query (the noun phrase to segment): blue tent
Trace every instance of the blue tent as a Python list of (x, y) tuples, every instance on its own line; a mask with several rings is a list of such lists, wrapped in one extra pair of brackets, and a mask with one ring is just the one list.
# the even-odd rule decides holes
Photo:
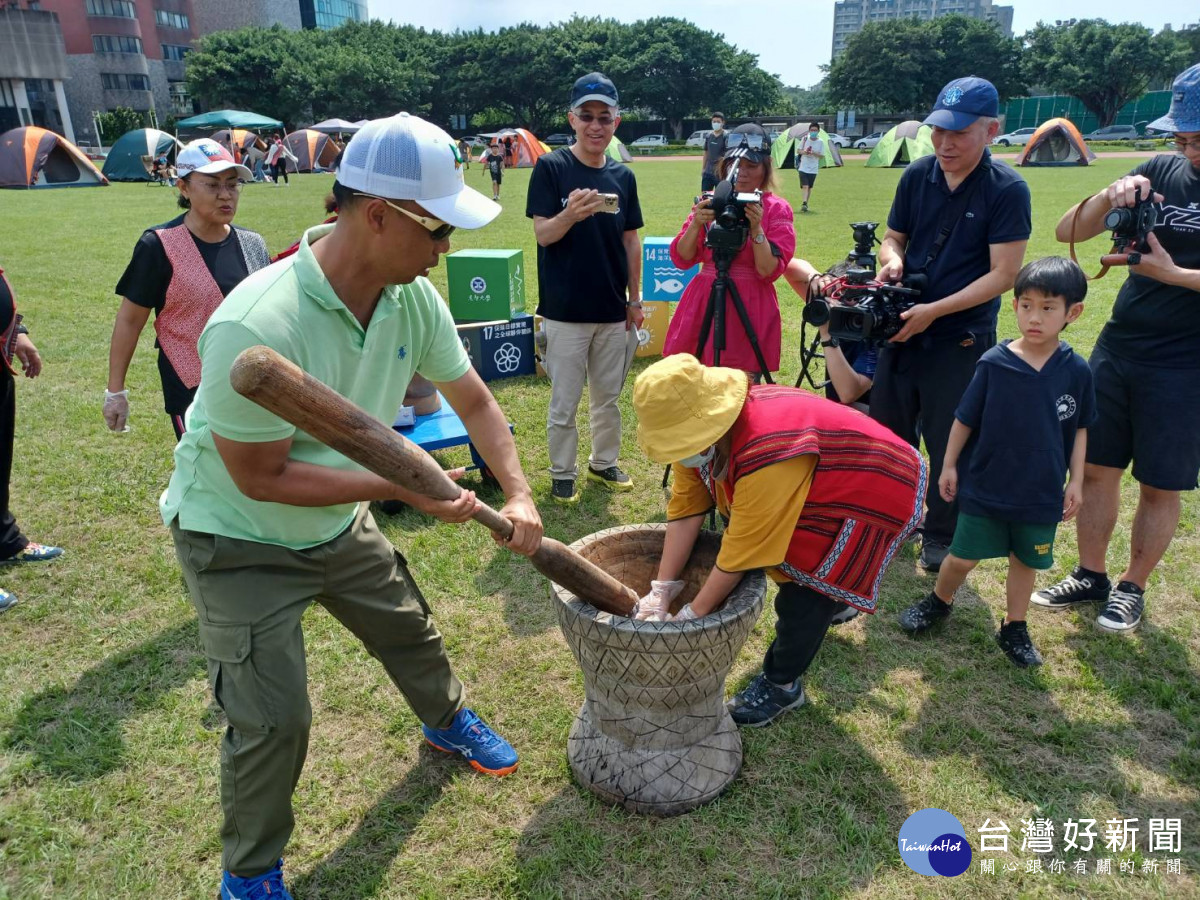
[(104, 163), (103, 174), (113, 181), (150, 181), (150, 175), (143, 158), (151, 159), (165, 153), (172, 161), (180, 144), (171, 134), (154, 129), (144, 128), (128, 132), (117, 140), (112, 147)]

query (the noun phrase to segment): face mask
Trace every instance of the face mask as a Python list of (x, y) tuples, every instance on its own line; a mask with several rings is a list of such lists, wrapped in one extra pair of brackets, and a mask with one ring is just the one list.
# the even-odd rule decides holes
[(715, 446), (710, 446), (707, 450), (695, 455), (679, 460), (679, 464), (688, 468), (698, 468), (710, 462), (714, 456), (715, 450)]
[(715, 120), (711, 122), (712, 129), (717, 132), (723, 128), (724, 123), (720, 121)]
[(810, 130), (809, 135), (811, 139), (817, 139), (819, 135), (819, 132), (815, 131), (811, 131)]

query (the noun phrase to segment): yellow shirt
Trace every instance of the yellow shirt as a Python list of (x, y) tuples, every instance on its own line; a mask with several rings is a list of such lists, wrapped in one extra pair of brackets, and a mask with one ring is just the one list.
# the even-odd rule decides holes
[[(716, 565), (725, 572), (737, 572), (763, 568), (774, 581), (783, 582), (789, 580), (775, 569), (784, 560), (809, 491), (817, 460), (816, 455), (806, 454), (782, 462), (769, 465), (739, 480), (731, 509), (724, 481), (716, 481), (718, 511), (729, 520)], [(673, 487), (667, 510), (667, 520), (671, 521), (705, 514), (713, 505), (713, 499), (696, 469), (683, 467), (676, 463), (673, 467)]]

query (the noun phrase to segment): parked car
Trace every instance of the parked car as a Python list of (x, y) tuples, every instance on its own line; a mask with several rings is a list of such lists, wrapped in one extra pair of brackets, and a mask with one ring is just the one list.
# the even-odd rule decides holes
[(485, 139), (477, 135), (468, 135), (463, 137), (463, 139), (470, 148), (481, 148), (488, 145), (488, 141)]
[(831, 143), (840, 149), (849, 146), (852, 140), (838, 133), (828, 132), (828, 136)]
[(638, 138), (629, 144), (630, 147), (637, 148), (643, 148), (666, 147), (668, 144), (667, 138), (663, 135), (646, 135)]
[(692, 133), (685, 142), (685, 146), (692, 147), (703, 147), (706, 139), (712, 132), (711, 128), (707, 130), (697, 130)]
[(1115, 141), (1136, 140), (1139, 136), (1137, 128), (1131, 125), (1110, 125), (1082, 136), (1087, 141)]
[(878, 131), (857, 139), (853, 143), (854, 147), (860, 149), (873, 149), (880, 141), (884, 133)]
[(1021, 128), (1005, 134), (997, 136), (992, 143), (1001, 146), (1006, 147), (1011, 145), (1020, 146), (1026, 145), (1036, 130), (1035, 126), (1034, 127)]
[(566, 146), (573, 142), (574, 136), (571, 134), (559, 133), (548, 136), (542, 141), (549, 146)]

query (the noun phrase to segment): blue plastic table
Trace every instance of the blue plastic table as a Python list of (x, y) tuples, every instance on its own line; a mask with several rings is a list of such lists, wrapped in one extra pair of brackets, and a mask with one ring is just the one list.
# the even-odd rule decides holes
[[(415, 416), (415, 424), (408, 426), (392, 425), (395, 431), (427, 451), (431, 451), (466, 445), (469, 449), (473, 465), (470, 468), (477, 468), (483, 471), (486, 477), (493, 477), (472, 443), (465, 427), (460, 418), (438, 392), (438, 396), (441, 401), (441, 408), (436, 412), (426, 415)], [(508, 422), (510, 433), (514, 432), (514, 425)]]

